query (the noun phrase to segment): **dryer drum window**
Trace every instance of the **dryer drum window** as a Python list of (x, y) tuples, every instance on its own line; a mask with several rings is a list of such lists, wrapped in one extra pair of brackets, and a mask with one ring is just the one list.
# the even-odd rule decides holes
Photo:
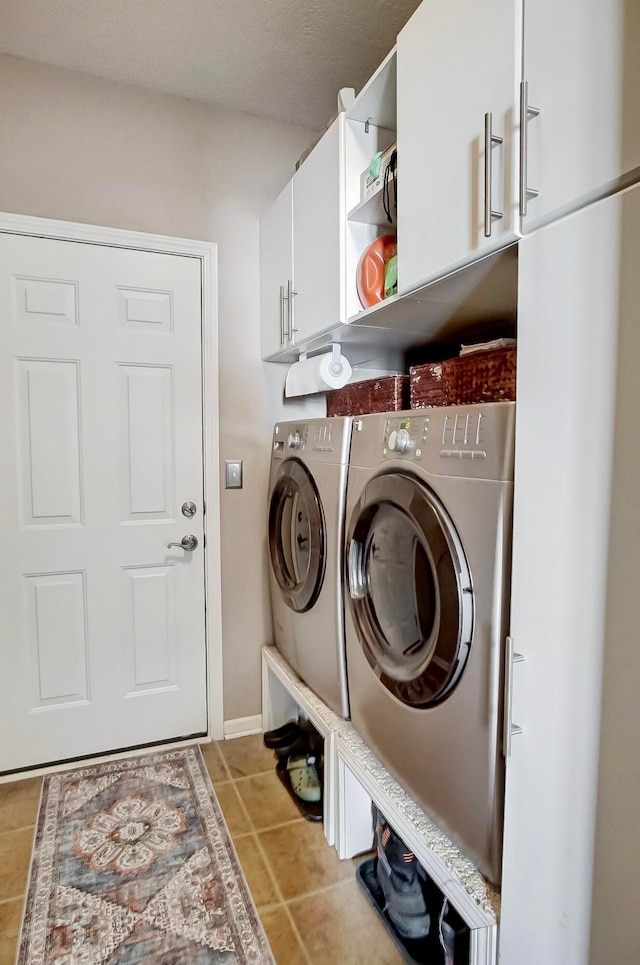
[(325, 522), (319, 495), (313, 479), (302, 463), (295, 459), (288, 459), (281, 466), (272, 491), (269, 510), (269, 550), (272, 568), (285, 602), (295, 612), (304, 612), (313, 606), (321, 590), (326, 560)]
[(450, 517), (433, 491), (416, 477), (400, 472), (392, 472), (375, 477), (367, 484), (352, 514), (347, 539), (348, 556), (347, 565), (350, 605), (361, 645), (369, 663), (384, 685), (401, 701), (415, 707), (432, 707), (450, 695), (462, 675), (469, 652), (473, 632), (474, 599), (471, 577), (461, 542)]

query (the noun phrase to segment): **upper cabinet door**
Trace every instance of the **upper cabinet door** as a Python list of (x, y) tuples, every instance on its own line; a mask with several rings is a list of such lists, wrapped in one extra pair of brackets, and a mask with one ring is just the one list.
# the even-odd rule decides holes
[(517, 122), (514, 110), (521, 70), (521, 0), (458, 0), (454, 6), (447, 0), (424, 0), (397, 38), (398, 235), (399, 293), (404, 293), (515, 239), (518, 227), (517, 186)]
[(344, 134), (345, 114), (341, 113), (294, 175), (293, 182), (295, 294), (290, 305), (294, 339), (297, 344), (345, 320), (344, 273), (342, 269), (344, 254), (344, 226), (345, 210), (344, 187)]
[(576, 0), (538, 0), (525, 4), (523, 80), (527, 83), (529, 103), (540, 112), (538, 116), (530, 116), (526, 125), (527, 186), (539, 192), (537, 197), (530, 198), (522, 222), (523, 231), (528, 232), (570, 208), (584, 205), (616, 179), (640, 165), (640, 3), (630, 0)]
[(293, 285), (293, 238), (292, 183), (290, 181), (262, 218), (260, 243), (261, 259), (261, 313), (262, 335), (262, 358), (268, 358), (286, 349), (291, 343), (289, 336), (288, 291)]

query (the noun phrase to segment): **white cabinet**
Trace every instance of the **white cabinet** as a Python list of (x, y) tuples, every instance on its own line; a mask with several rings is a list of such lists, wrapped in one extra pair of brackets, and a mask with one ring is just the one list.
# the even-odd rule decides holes
[[(520, 242), (519, 274), (518, 367), (511, 627), (515, 650), (526, 658), (513, 666), (512, 721), (523, 730), (514, 736), (507, 766), (500, 958), (502, 965), (581, 965), (637, 961), (640, 929), (636, 910), (640, 860), (637, 830), (637, 759), (639, 652), (637, 644), (640, 519), (637, 508), (637, 413), (640, 402), (636, 366), (640, 353), (638, 248), (640, 244), (640, 186), (590, 206)], [(621, 680), (635, 680), (635, 685), (612, 692), (601, 721), (610, 745), (602, 744), (600, 715), (603, 673), (607, 682), (614, 666)], [(594, 846), (599, 862), (593, 874)]]
[[(363, 252), (378, 236), (395, 235), (395, 186), (391, 178), (386, 192), (383, 167), (377, 188), (365, 198), (362, 188), (362, 181), (374, 155), (388, 153), (396, 140), (396, 53), (394, 48), (358, 96), (347, 114), (345, 156), (345, 186), (347, 217), (346, 232), (346, 285), (347, 315), (351, 323), (358, 323), (358, 315), (368, 311), (364, 324), (370, 324), (379, 308), (386, 304), (384, 300), (366, 308), (361, 302), (357, 290), (358, 265)], [(386, 195), (388, 199), (388, 216), (383, 202)]]
[(293, 180), (293, 226), (295, 295), (290, 307), (295, 342), (299, 343), (321, 333), (337, 323), (345, 321), (343, 269), (344, 255), (344, 178), (343, 174), (344, 140), (344, 112), (333, 123), (295, 174)]
[(541, 114), (529, 118), (525, 130), (528, 187), (538, 191), (538, 196), (529, 200), (522, 228), (528, 232), (571, 207), (581, 206), (600, 190), (640, 165), (640, 55), (640, 3), (625, 0), (538, 0), (525, 4), (523, 78), (528, 85), (528, 100)]
[(344, 321), (344, 192), (343, 188), (344, 114), (341, 114), (318, 142), (285, 188), (261, 219), (261, 272), (262, 358), (274, 357)]
[(291, 345), (289, 305), (289, 294), (293, 287), (293, 187), (290, 181), (261, 219), (260, 251), (261, 255), (261, 302), (262, 358), (269, 358)]
[(517, 132), (514, 112), (520, 76), (521, 0), (460, 0), (453, 5), (445, 0), (429, 0), (420, 5), (397, 39), (398, 253), (399, 293), (404, 293), (515, 239), (519, 226), (517, 196)]

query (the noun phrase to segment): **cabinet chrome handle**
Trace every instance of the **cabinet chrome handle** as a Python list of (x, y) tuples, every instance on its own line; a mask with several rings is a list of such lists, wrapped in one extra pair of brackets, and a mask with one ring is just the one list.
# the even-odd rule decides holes
[(288, 315), (288, 323), (287, 336), (290, 343), (294, 344), (295, 340), (294, 336), (297, 330), (294, 325), (294, 297), (299, 293), (293, 289), (293, 284), (292, 280), (288, 280), (287, 289)]
[(280, 344), (284, 347), (286, 334), (285, 321), (285, 301), (287, 301), (285, 294), (285, 288), (281, 284), (280, 289)]
[(484, 188), (484, 236), (488, 238), (491, 237), (493, 220), (498, 220), (503, 218), (503, 212), (494, 211), (492, 208), (492, 149), (494, 144), (502, 144), (504, 139), (492, 133), (492, 113), (485, 113), (485, 153), (484, 176), (485, 183)]
[(512, 637), (507, 636), (506, 640), (505, 655), (504, 704), (503, 733), (503, 752), (506, 759), (511, 755), (511, 742), (512, 736), (522, 733), (522, 728), (512, 723), (511, 718), (512, 714), (513, 668), (514, 663), (524, 661), (524, 656), (514, 652), (514, 642)]
[(198, 538), (194, 535), (185, 535), (180, 542), (171, 542), (167, 544), (167, 548), (178, 547), (190, 552), (194, 551), (198, 545)]
[(349, 592), (351, 599), (356, 600), (365, 598), (366, 593), (366, 584), (363, 566), (363, 549), (361, 544), (355, 540), (351, 540), (349, 548), (348, 569)]
[(527, 128), (529, 119), (539, 115), (540, 110), (528, 105), (528, 81), (522, 81), (520, 85), (520, 117), (519, 146), (520, 150), (519, 167), (520, 180), (519, 187), (519, 212), (521, 217), (526, 217), (528, 200), (538, 196), (538, 190), (527, 187), (528, 175), (527, 171), (528, 149), (528, 137)]

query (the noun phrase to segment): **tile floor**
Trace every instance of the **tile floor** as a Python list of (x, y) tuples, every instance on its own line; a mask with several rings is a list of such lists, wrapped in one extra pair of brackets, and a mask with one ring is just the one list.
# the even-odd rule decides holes
[[(304, 820), (275, 775), (273, 753), (264, 748), (260, 735), (204, 745), (201, 749), (277, 964), (286, 965), (398, 965), (404, 961), (360, 890), (353, 875), (359, 860), (339, 861), (334, 850), (326, 845), (321, 825)], [(0, 965), (13, 965), (27, 878), (33, 832), (39, 803), (40, 781), (39, 777), (0, 785)]]

